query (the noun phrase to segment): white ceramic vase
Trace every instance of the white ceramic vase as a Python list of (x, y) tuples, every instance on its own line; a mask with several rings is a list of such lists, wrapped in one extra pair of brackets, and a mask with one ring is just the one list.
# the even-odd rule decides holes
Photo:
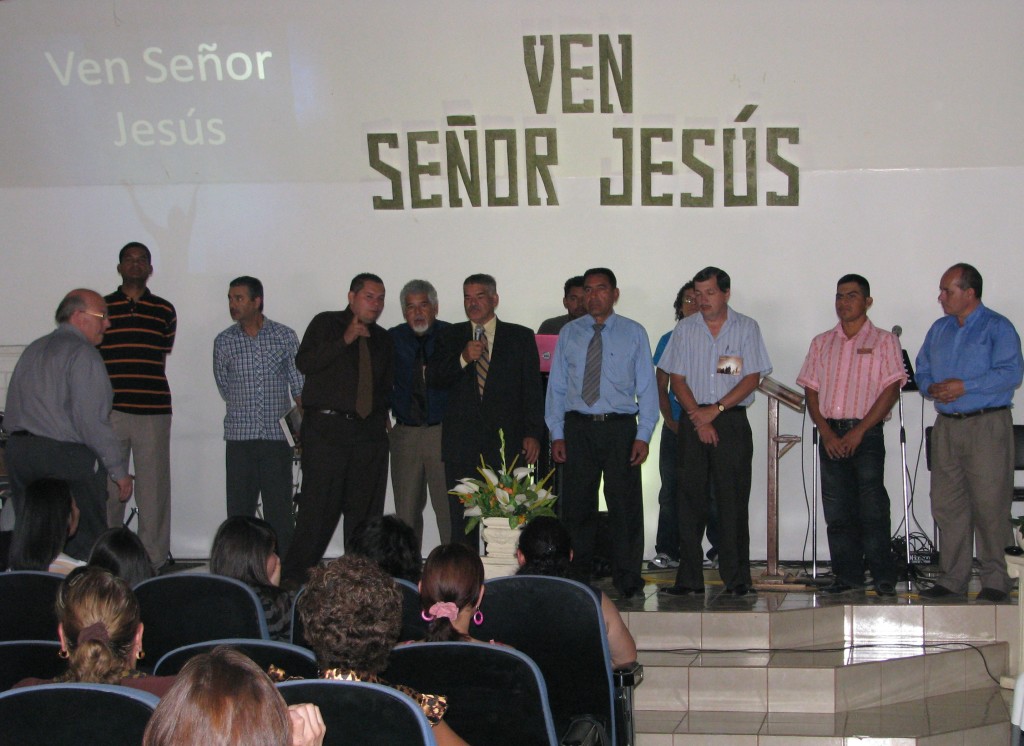
[(503, 560), (510, 559), (514, 560), (521, 528), (510, 528), (507, 518), (496, 517), (498, 518), (482, 518), (482, 537), (485, 544), (485, 556)]

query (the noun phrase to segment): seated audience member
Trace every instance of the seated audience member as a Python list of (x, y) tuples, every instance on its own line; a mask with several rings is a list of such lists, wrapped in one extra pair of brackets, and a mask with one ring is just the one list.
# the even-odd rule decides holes
[(264, 520), (247, 516), (234, 516), (223, 522), (216, 533), (211, 552), (210, 572), (239, 580), (250, 586), (259, 598), (264, 611), (271, 639), (289, 642), (291, 633), (291, 615), (294, 602), (294, 593), (280, 588), (281, 562), (277, 552), (277, 539), (273, 528)]
[(312, 570), (304, 593), (299, 597), (298, 608), (306, 639), (316, 655), (322, 678), (365, 681), (391, 686), (413, 698), (428, 718), (439, 746), (464, 746), (465, 742), (442, 720), (448, 704), (444, 697), (419, 693), (407, 687), (388, 684), (377, 676), (387, 666), (390, 653), (398, 638), (401, 627), (402, 599), (394, 581), (373, 561), (357, 555), (347, 555)]
[(436, 546), (427, 558), (419, 585), (423, 618), (429, 622), (426, 641), (432, 642), (453, 641), (481, 642), (468, 634), (471, 620), (478, 624), (482, 622), (482, 614), (479, 609), (484, 593), (484, 569), (480, 557), (463, 543)]
[[(152, 677), (136, 670), (136, 663), (144, 657), (142, 644), (143, 632), (138, 601), (126, 582), (101, 568), (86, 566), (73, 570), (64, 581), (58, 593), (56, 604), (61, 655), (68, 660), (68, 671), (51, 683), (73, 682), (117, 684), (150, 692), (162, 696), (174, 681), (174, 677)], [(17, 683), (17, 687), (51, 682), (30, 678)]]
[(88, 565), (103, 568), (125, 581), (132, 587), (154, 576), (154, 571), (142, 542), (134, 532), (125, 527), (109, 528), (99, 536), (92, 548)]
[(207, 746), (319, 746), (323, 741), (326, 730), (320, 711), (315, 705), (303, 704), (288, 707), (270, 679), (256, 664), (240, 652), (223, 646), (191, 658), (178, 674), (176, 682), (162, 699), (146, 728), (142, 746), (179, 746), (183, 744), (203, 744)]
[[(516, 575), (541, 575), (568, 578), (570, 574), (570, 563), (573, 555), (569, 533), (557, 518), (542, 516), (534, 518), (522, 529), (516, 554), (520, 567)], [(617, 608), (603, 591), (591, 588), (595, 594), (599, 594), (613, 667), (617, 668), (637, 660), (637, 651), (634, 639), (623, 621)]]
[(27, 486), (23, 510), (13, 530), (9, 559), (9, 569), (45, 571), (66, 575), (75, 568), (86, 564), (63, 553), (63, 549), (69, 537), (76, 533), (80, 513), (66, 481), (54, 479), (40, 479)]
[(415, 583), (419, 580), (421, 573), (422, 561), (418, 551), (415, 530), (394, 514), (369, 518), (358, 526), (346, 546), (346, 554), (357, 554), (375, 561), (387, 573), (394, 578), (400, 578)]

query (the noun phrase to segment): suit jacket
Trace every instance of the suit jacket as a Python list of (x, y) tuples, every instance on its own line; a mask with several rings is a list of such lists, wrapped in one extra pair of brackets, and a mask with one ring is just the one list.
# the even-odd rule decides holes
[(475, 363), (461, 367), (460, 354), (473, 336), (473, 323), (467, 322), (451, 325), (441, 335), (438, 346), (427, 365), (427, 386), (447, 389), (449, 394), (442, 427), (442, 460), (453, 463), (478, 464), (481, 454), (491, 467), (500, 468), (498, 429), (503, 429), (506, 442), (506, 457), (508, 465), (520, 450), (525, 437), (543, 438), (545, 427), (543, 417), (543, 396), (538, 353), (533, 332), (526, 327), (503, 322), (499, 318), (495, 328), (494, 348), (483, 397), (479, 396)]

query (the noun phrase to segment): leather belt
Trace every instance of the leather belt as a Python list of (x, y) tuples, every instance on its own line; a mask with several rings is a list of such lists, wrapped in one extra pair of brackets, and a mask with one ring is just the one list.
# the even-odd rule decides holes
[(338, 410), (328, 409), (313, 409), (306, 411), (311, 411), (320, 414), (338, 417), (342, 419), (351, 420), (360, 420), (359, 416), (355, 413)]
[(965, 419), (989, 413), (1006, 410), (1010, 408), (1009, 405), (994, 407), (982, 408), (968, 412), (958, 413), (945, 413), (939, 412), (940, 415), (947, 418), (956, 419)]
[(599, 422), (630, 419), (628, 420), (636, 420), (636, 414), (616, 413), (594, 414), (586, 413), (575, 411), (568, 411), (565, 416), (572, 418), (595, 422)]

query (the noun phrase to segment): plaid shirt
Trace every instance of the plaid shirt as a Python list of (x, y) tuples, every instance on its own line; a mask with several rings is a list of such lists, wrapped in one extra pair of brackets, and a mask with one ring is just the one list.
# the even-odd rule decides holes
[(228, 407), (224, 422), (224, 440), (286, 440), (278, 420), (291, 408), (291, 397), (301, 395), (304, 379), (294, 364), (299, 342), (296, 333), (286, 326), (265, 318), (263, 326), (255, 337), (249, 337), (237, 323), (219, 334), (214, 341), (213, 364), (214, 376), (221, 395)]

